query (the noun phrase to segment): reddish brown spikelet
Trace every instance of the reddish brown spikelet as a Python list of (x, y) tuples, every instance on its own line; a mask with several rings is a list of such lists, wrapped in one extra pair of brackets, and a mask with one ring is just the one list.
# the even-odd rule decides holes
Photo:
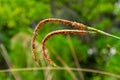
[(34, 31), (34, 34), (32, 38), (32, 43), (31, 41), (32, 45), (32, 51), (34, 58), (35, 61), (37, 61), (37, 58), (35, 52), (36, 54), (36, 50), (34, 49), (36, 49), (35, 45), (35, 41), (37, 37), (37, 34), (41, 27), (45, 24), (49, 22), (56, 22), (63, 23), (65, 25), (69, 25), (73, 26), (82, 30), (83, 30), (87, 27), (84, 25), (79, 23), (66, 20), (62, 19), (50, 18), (49, 19), (45, 19), (39, 22)]
[(55, 35), (62, 34), (80, 34), (81, 36), (81, 33), (86, 33), (88, 31), (80, 30), (57, 30), (52, 32), (51, 32), (46, 35), (42, 42), (42, 49), (44, 56), (46, 59), (46, 61), (47, 59), (49, 63), (54, 66), (55, 62), (54, 64), (54, 60), (53, 62), (52, 60), (47, 54), (45, 51), (45, 45), (48, 39), (53, 36)]

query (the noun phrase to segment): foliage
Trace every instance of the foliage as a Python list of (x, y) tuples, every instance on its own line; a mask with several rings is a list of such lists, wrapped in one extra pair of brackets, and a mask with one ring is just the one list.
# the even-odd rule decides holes
[[(41, 52), (41, 42), (44, 36), (49, 32), (55, 30), (68, 28), (70, 29), (74, 29), (70, 26), (65, 27), (64, 25), (60, 24), (52, 24), (54, 23), (47, 24), (42, 28), (37, 39), (37, 49), (38, 47), (37, 54), (40, 62), (39, 66), (35, 63), (32, 56), (31, 47), (31, 38), (33, 34), (33, 31), (38, 22), (42, 20), (43, 19), (53, 17), (65, 19), (82, 23), (115, 35), (120, 36), (119, 30), (120, 22), (120, 0), (98, 0), (100, 1), (94, 0), (89, 1), (87, 0), (34, 0), (0, 0), (0, 43), (3, 44), (7, 51), (11, 62), (12, 68), (20, 68), (37, 67), (42, 67), (49, 66), (43, 58), (43, 56)], [(60, 66), (74, 67), (79, 68), (74, 60), (73, 54), (75, 51), (75, 55), (76, 54), (81, 68), (88, 68), (92, 69), (105, 71), (117, 74), (120, 74), (120, 67), (119, 69), (120, 63), (119, 64), (120, 56), (119, 58), (120, 54), (119, 48), (120, 44), (119, 40), (109, 37), (103, 36), (105, 35), (94, 34), (90, 35), (88, 34), (83, 36), (75, 35), (68, 35), (66, 36), (60, 35), (52, 37), (47, 43), (46, 47), (49, 54), (50, 53), (51, 58)], [(115, 77), (98, 74), (83, 72), (81, 72), (85, 79), (81, 79), (81, 76), (77, 70), (77, 72), (64, 70), (66, 71), (61, 71), (55, 70), (57, 71), (48, 70), (38, 71), (34, 70), (36, 71), (27, 71), (17, 72), (17, 73), (21, 80), (60, 80), (62, 79), (66, 80), (73, 80), (77, 79), (86, 80), (120, 80)], [(8, 79), (12, 80), (16, 79), (17, 80), (13, 74), (17, 74), (15, 73), (0, 73), (0, 79), (4, 80)], [(4, 68), (9, 67), (6, 62), (4, 61), (4, 57), (0, 56), (0, 68)], [(72, 49), (70, 46), (69, 40), (72, 44)], [(2, 62), (6, 63), (7, 64), (1, 64)], [(0, 51), (1, 54), (3, 52), (1, 51)]]

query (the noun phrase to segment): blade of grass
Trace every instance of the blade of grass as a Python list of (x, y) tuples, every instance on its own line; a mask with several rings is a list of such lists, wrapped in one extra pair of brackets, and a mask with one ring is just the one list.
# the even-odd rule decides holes
[[(74, 61), (77, 67), (80, 68), (80, 66), (77, 55), (76, 54), (74, 47), (72, 43), (71, 38), (70, 36), (67, 36), (67, 39), (71, 52), (74, 59)], [(80, 80), (84, 80), (84, 77), (82, 72), (81, 71), (77, 72), (79, 73)]]
[(68, 68), (65, 70), (69, 72), (68, 73), (72, 76), (73, 80), (78, 80), (75, 75), (70, 69), (69, 71), (69, 67), (65, 62), (58, 54), (54, 49), (50, 48), (49, 49), (56, 57), (65, 68)]
[[(0, 44), (0, 52), (5, 60), (10, 70), (12, 68), (12, 64), (7, 51), (4, 46), (5, 45)], [(14, 76), (15, 80), (21, 80), (21, 79), (20, 75), (16, 72), (12, 72), (13, 76)]]
[(50, 68), (46, 67), (35, 67), (33, 68), (24, 68), (14, 69), (10, 69), (0, 70), (0, 73), (5, 72), (14, 72), (27, 71), (39, 70), (43, 70), (50, 69), (55, 71), (58, 70), (67, 70), (68, 69), (74, 71), (82, 71), (87, 72), (96, 73), (108, 76), (110, 76), (120, 79), (120, 75), (115, 74), (103, 71), (96, 70), (83, 68), (73, 68), (59, 67), (48, 67)]

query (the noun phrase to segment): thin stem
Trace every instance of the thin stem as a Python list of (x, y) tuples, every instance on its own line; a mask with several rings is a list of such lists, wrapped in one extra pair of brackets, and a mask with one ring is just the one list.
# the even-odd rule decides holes
[[(69, 36), (67, 37), (68, 41), (68, 44), (70, 48), (74, 61), (77, 67), (80, 68), (81, 67), (79, 62), (78, 57), (76, 53), (75, 48), (73, 45), (72, 40), (71, 42), (71, 37)], [(80, 71), (78, 72), (80, 79), (80, 80), (84, 80), (84, 77), (82, 72)]]
[(78, 80), (78, 79), (75, 75), (72, 70), (69, 70), (70, 67), (66, 64), (64, 60), (59, 56), (58, 52), (56, 52), (53, 48), (49, 47), (49, 51), (50, 49), (51, 51), (55, 56), (57, 60), (59, 60), (60, 63), (65, 67), (67, 72), (70, 74), (73, 79), (74, 80)]
[[(0, 44), (0, 52), (3, 57), (5, 60), (5, 61), (9, 68), (10, 70), (12, 68), (12, 64), (7, 51), (3, 44)], [(21, 80), (21, 79), (20, 75), (16, 72), (12, 72), (13, 76), (14, 76), (15, 80)]]
[(49, 69), (54, 70), (65, 70), (70, 69), (68, 70), (78, 71), (89, 72), (96, 73), (100, 74), (114, 77), (120, 79), (120, 75), (115, 74), (103, 71), (96, 70), (83, 68), (73, 68), (59, 67), (36, 67), (32, 68), (24, 68), (14, 69), (10, 69), (0, 70), (0, 73), (5, 72), (14, 72), (23, 71), (27, 71), (40, 70), (45, 70)]
[(98, 33), (108, 36), (115, 38), (120, 40), (120, 37), (110, 34), (100, 30), (90, 27), (86, 27), (86, 30), (92, 31), (96, 31), (94, 32)]

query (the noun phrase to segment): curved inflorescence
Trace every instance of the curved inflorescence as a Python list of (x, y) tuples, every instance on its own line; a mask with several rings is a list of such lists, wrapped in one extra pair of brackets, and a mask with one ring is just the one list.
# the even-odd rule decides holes
[(78, 34), (82, 35), (86, 33), (96, 33), (92, 31), (76, 30), (57, 30), (52, 32), (51, 32), (47, 34), (44, 38), (42, 42), (42, 48), (43, 54), (46, 59), (51, 65), (56, 66), (56, 65), (53, 60), (49, 57), (45, 51), (45, 45), (48, 39), (53, 36), (55, 35), (62, 34)]
[(35, 42), (37, 35), (38, 32), (43, 25), (49, 22), (53, 22), (58, 23), (56, 22), (61, 23), (63, 23), (65, 25), (70, 25), (83, 30), (84, 28), (85, 30), (86, 26), (82, 24), (75, 22), (70, 21), (62, 19), (50, 18), (48, 19), (46, 19), (39, 22), (34, 31), (34, 34), (32, 38), (32, 52), (34, 56), (34, 60), (37, 61), (36, 55), (35, 52), (36, 52), (35, 49)]
[(85, 33), (97, 33), (112, 37), (118, 39), (120, 39), (120, 37), (115, 36), (100, 30), (87, 26), (80, 23), (74, 22), (68, 20), (60, 19), (52, 18), (48, 18), (50, 19), (45, 19), (39, 22), (34, 31), (34, 34), (32, 38), (32, 51), (34, 58), (35, 61), (37, 61), (36, 53), (35, 49), (36, 51), (35, 43), (36, 37), (37, 39), (37, 34), (40, 30), (41, 27), (45, 24), (49, 22), (61, 23), (65, 25), (69, 25), (79, 29), (80, 30), (58, 30), (48, 33), (45, 37), (42, 42), (42, 48), (43, 54), (46, 59), (51, 65), (56, 66), (56, 64), (52, 61), (53, 60), (49, 58), (45, 51), (45, 44), (48, 39), (54, 35), (61, 34), (80, 34), (81, 35)]

